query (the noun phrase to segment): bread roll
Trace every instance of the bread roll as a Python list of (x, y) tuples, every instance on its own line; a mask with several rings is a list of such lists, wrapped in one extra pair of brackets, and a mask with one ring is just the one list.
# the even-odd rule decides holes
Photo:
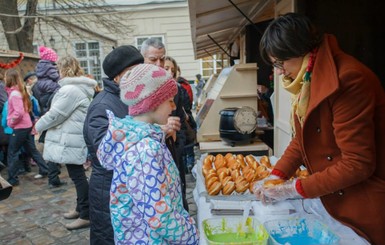
[(208, 155), (204, 158), (203, 165), (208, 164), (212, 164), (213, 160), (214, 162), (215, 157), (212, 155)]
[(297, 177), (303, 179), (308, 177), (309, 175), (309, 174), (308, 170), (304, 169), (306, 170), (300, 170), (296, 172)]
[(214, 164), (215, 168), (215, 169), (219, 169), (223, 167), (227, 167), (226, 163), (226, 159), (224, 158), (222, 154), (217, 154), (215, 158)]
[(221, 180), (222, 186), (224, 186), (228, 183), (226, 182), (232, 181), (232, 180), (231, 176), (227, 176), (225, 177)]
[(264, 187), (267, 188), (282, 184), (286, 181), (283, 179), (273, 179), (271, 180), (266, 180), (264, 183)]
[(233, 170), (236, 169), (240, 169), (240, 163), (234, 158), (232, 158), (228, 160), (227, 163), (228, 168), (233, 169)]
[(253, 188), (255, 183), (257, 182), (255, 181), (250, 183), (249, 184), (249, 189), (250, 193), (254, 194), (252, 193), (254, 193), (254, 188)]
[(257, 178), (255, 179), (261, 180), (267, 178), (270, 174), (270, 172), (266, 170), (267, 171), (263, 171), (257, 174)]
[(227, 160), (234, 159), (234, 155), (232, 153), (228, 153), (223, 157)]
[(242, 175), (240, 174), (239, 170), (236, 169), (231, 171), (231, 176), (234, 182), (235, 180), (236, 182), (236, 179), (240, 176)]
[(269, 157), (267, 156), (262, 156), (260, 159), (260, 164), (266, 166), (267, 168), (271, 168), (272, 167), (270, 161)]
[(249, 182), (247, 182), (247, 181), (243, 176), (239, 176), (236, 180), (235, 183), (236, 189), (235, 187), (236, 192), (240, 193), (244, 193), (249, 187)]
[(222, 188), (222, 186), (220, 182), (214, 182), (208, 189), (207, 187), (207, 191), (209, 195), (218, 195)]
[(218, 177), (217, 172), (216, 174), (215, 170), (212, 170), (215, 172), (209, 171), (209, 172), (205, 177), (205, 179), (206, 181), (211, 178), (214, 177)]
[(229, 181), (226, 183), (227, 184), (223, 186), (222, 190), (222, 194), (224, 195), (228, 195), (233, 194), (231, 193), (235, 190), (236, 186), (234, 182), (233, 181)]
[(223, 167), (219, 169), (217, 169), (217, 173), (218, 175), (222, 173), (223, 171), (226, 175), (230, 175), (231, 174), (231, 170), (229, 168)]
[(214, 169), (210, 168), (211, 169), (206, 168), (202, 168), (202, 172), (204, 177), (206, 178), (207, 175), (211, 173), (216, 173)]
[(238, 161), (242, 169), (243, 168), (247, 166), (245, 162), (244, 157), (242, 154), (238, 154), (236, 157), (237, 163)]
[(248, 165), (253, 164), (251, 163), (255, 161), (255, 160), (254, 156), (250, 154), (245, 157), (246, 162)]
[(267, 169), (264, 165), (260, 165), (255, 169), (257, 173), (258, 174), (259, 174), (267, 170)]
[(207, 179), (205, 183), (206, 185), (206, 189), (209, 189), (215, 182), (219, 182), (219, 178), (217, 177), (212, 177), (208, 179)]
[(249, 183), (254, 181), (256, 179), (257, 175), (254, 169), (253, 169), (249, 166), (247, 166), (242, 169), (243, 176), (245, 177), (245, 178)]

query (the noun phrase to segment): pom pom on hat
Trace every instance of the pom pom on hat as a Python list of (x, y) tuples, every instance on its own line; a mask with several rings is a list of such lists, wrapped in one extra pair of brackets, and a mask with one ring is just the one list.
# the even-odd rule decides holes
[(140, 64), (124, 74), (120, 81), (120, 97), (123, 102), (124, 103), (129, 106), (129, 115), (134, 116), (148, 112), (156, 108), (166, 100), (175, 96), (177, 92), (177, 84), (170, 74), (162, 68), (151, 64)]
[(140, 52), (137, 49), (137, 48), (131, 45), (123, 45), (112, 50), (105, 58), (103, 62), (103, 69), (105, 74), (111, 79), (115, 78), (118, 75), (126, 68), (131, 66), (143, 63), (144, 59)]
[(40, 46), (39, 49), (40, 59), (45, 60), (51, 61), (52, 62), (56, 62), (58, 58), (58, 56), (54, 50), (50, 48), (44, 46)]

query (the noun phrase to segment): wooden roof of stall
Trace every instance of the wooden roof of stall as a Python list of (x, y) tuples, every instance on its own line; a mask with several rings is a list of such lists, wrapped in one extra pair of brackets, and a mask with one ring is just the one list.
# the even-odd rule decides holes
[(190, 16), (192, 39), (194, 48), (195, 58), (201, 58), (213, 55), (214, 54), (229, 52), (229, 45), (243, 32), (246, 25), (250, 24), (250, 20), (255, 23), (274, 18), (274, 12), (275, 0), (188, 0)]

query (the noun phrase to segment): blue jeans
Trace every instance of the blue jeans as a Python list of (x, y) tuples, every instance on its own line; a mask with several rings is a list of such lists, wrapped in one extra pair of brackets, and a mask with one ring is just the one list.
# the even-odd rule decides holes
[(39, 173), (46, 176), (48, 172), (48, 168), (46, 163), (37, 149), (33, 137), (31, 137), (31, 128), (27, 128), (25, 129), (14, 129), (12, 134), (10, 136), (9, 140), (7, 161), (8, 163), (8, 181), (10, 184), (14, 184), (18, 182), (18, 173), (20, 168), (18, 158), (21, 147), (24, 147), (25, 151), (31, 154), (32, 159), (36, 162), (39, 168)]

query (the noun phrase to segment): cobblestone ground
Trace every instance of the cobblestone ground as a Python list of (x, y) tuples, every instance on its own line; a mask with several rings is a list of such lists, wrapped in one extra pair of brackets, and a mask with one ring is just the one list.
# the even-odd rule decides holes
[[(62, 217), (63, 213), (75, 208), (76, 196), (75, 188), (69, 177), (65, 167), (62, 167), (61, 179), (69, 184), (56, 189), (49, 189), (47, 182), (47, 178), (36, 180), (32, 177), (37, 173), (37, 167), (32, 167), (32, 172), (25, 175), (19, 176), (20, 181), (20, 185), (15, 187), (10, 197), (5, 200), (0, 202), (0, 244), (9, 245), (17, 244), (18, 245), (30, 244), (35, 245), (56, 244), (54, 245), (74, 244), (78, 245), (89, 244), (89, 228), (72, 231), (68, 231), (64, 226), (68, 221)], [(195, 179), (189, 174), (185, 177), (188, 179), (187, 196), (191, 216), (195, 218), (197, 209), (192, 196), (192, 192), (195, 185)], [(6, 179), (6, 170), (2, 170), (2, 174)], [(88, 170), (86, 175), (90, 176), (91, 170)]]

